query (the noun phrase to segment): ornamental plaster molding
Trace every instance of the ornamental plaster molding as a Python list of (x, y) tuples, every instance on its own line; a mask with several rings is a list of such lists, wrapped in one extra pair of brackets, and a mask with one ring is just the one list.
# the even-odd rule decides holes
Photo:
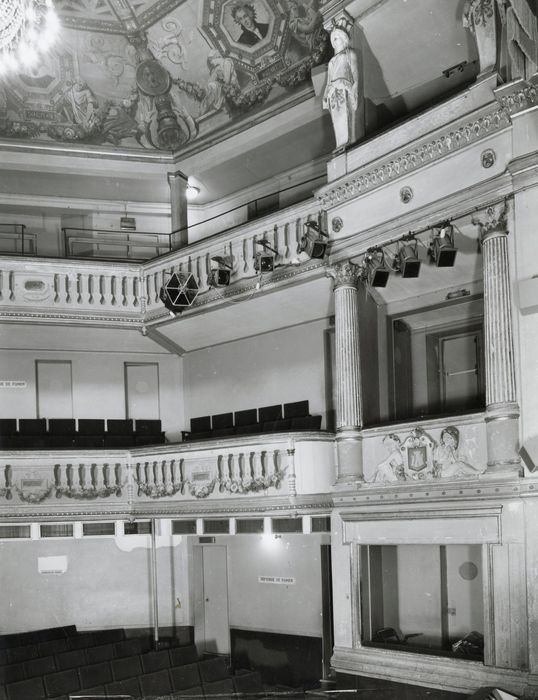
[(538, 74), (535, 74), (529, 81), (519, 80), (495, 90), (495, 95), (496, 99), (500, 105), (510, 116), (535, 106), (538, 105)]
[(425, 138), (417, 142), (413, 149), (402, 152), (398, 155), (382, 160), (374, 167), (366, 167), (348, 176), (320, 191), (318, 198), (322, 207), (327, 210), (338, 204), (342, 204), (434, 162), (477, 142), (509, 126), (510, 120), (506, 109), (495, 105), (489, 107), (487, 112), (471, 120), (448, 126), (434, 138)]
[(15, 321), (22, 324), (25, 320), (31, 320), (41, 323), (59, 323), (62, 325), (82, 322), (96, 324), (105, 325), (114, 324), (115, 327), (123, 327), (130, 326), (138, 329), (142, 327), (143, 318), (141, 312), (138, 312), (136, 317), (132, 317), (132, 312), (125, 312), (131, 314), (131, 317), (110, 316), (105, 314), (97, 316), (82, 313), (74, 314), (61, 314), (45, 309), (39, 312), (33, 312), (20, 309), (17, 311), (7, 311), (4, 309), (0, 309), (0, 321)]

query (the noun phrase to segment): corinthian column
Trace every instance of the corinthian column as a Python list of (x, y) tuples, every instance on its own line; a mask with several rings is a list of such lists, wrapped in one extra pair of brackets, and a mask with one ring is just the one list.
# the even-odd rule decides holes
[(479, 226), (483, 253), (485, 349), (486, 389), (486, 415), (488, 471), (520, 470), (519, 445), (519, 407), (517, 401), (513, 341), (511, 296), (508, 251), (507, 207), (504, 203), (497, 207), (489, 207), (483, 215), (473, 218), (473, 222)]
[(327, 273), (334, 279), (335, 311), (336, 398), (336, 433), (338, 464), (337, 483), (343, 484), (362, 480), (362, 458), (361, 431), (362, 424), (361, 385), (359, 354), (358, 284), (360, 275), (358, 266), (350, 262), (342, 262), (334, 265)]

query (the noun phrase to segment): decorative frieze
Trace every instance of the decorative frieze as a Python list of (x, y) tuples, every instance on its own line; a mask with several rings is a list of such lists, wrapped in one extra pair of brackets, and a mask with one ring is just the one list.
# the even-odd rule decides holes
[(406, 174), (413, 172), (426, 165), (441, 159), (494, 133), (510, 125), (509, 117), (506, 110), (495, 106), (473, 120), (450, 126), (442, 133), (434, 138), (425, 138), (417, 143), (413, 149), (404, 151), (400, 155), (382, 160), (374, 167), (366, 167), (321, 190), (319, 196), (321, 207), (328, 209), (338, 204), (342, 204), (388, 183)]

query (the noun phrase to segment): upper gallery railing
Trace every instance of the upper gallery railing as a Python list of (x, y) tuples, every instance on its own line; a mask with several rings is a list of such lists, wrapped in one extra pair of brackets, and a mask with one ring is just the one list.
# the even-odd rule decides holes
[(104, 318), (113, 315), (115, 320), (125, 317), (132, 319), (134, 314), (143, 322), (147, 310), (151, 317), (165, 308), (159, 298), (160, 287), (173, 272), (192, 273), (199, 288), (199, 301), (203, 303), (204, 294), (211, 289), (207, 279), (212, 257), (216, 255), (229, 257), (232, 267), (231, 285), (257, 276), (255, 268), (256, 253), (264, 251), (257, 241), (263, 241), (277, 252), (275, 259), (275, 277), (283, 266), (291, 266), (297, 262), (298, 248), (306, 220), (319, 220), (319, 210), (315, 200), (311, 199), (267, 217), (247, 223), (146, 263), (33, 258), (31, 262), (27, 259), (14, 257), (0, 258), (0, 313), (7, 314), (30, 308), (41, 316), (57, 316), (63, 313), (87, 314), (92, 313)]

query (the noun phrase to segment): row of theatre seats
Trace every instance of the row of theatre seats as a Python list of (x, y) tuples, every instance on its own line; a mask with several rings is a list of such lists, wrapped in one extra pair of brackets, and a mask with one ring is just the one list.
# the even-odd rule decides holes
[[(190, 695), (208, 696), (238, 693), (260, 697), (265, 691), (258, 672), (244, 670), (232, 675), (224, 656), (199, 658), (195, 645), (173, 646), (157, 651), (150, 651), (151, 641), (149, 637), (126, 639), (122, 629), (100, 631), (91, 633), (77, 633), (74, 627), (29, 633), (42, 640), (18, 646), (8, 646), (0, 650), (0, 700), (44, 700), (49, 697), (58, 700), (68, 700), (70, 695), (91, 695), (104, 696), (125, 695), (135, 697)], [(6, 641), (0, 637), (0, 645)]]
[(305, 400), (281, 405), (276, 405), (208, 416), (199, 417), (191, 419), (191, 430), (182, 432), (183, 441), (197, 440), (236, 435), (243, 435), (259, 433), (308, 430), (319, 430), (321, 426), (321, 416), (310, 416), (309, 411), (309, 400)]
[(127, 448), (145, 445), (163, 444), (165, 439), (160, 420), (137, 420), (134, 425), (132, 419), (108, 419), (105, 426), (105, 419), (46, 419), (0, 419), (0, 449), (30, 449), (57, 448), (61, 449), (78, 448), (88, 449), (111, 448)]

